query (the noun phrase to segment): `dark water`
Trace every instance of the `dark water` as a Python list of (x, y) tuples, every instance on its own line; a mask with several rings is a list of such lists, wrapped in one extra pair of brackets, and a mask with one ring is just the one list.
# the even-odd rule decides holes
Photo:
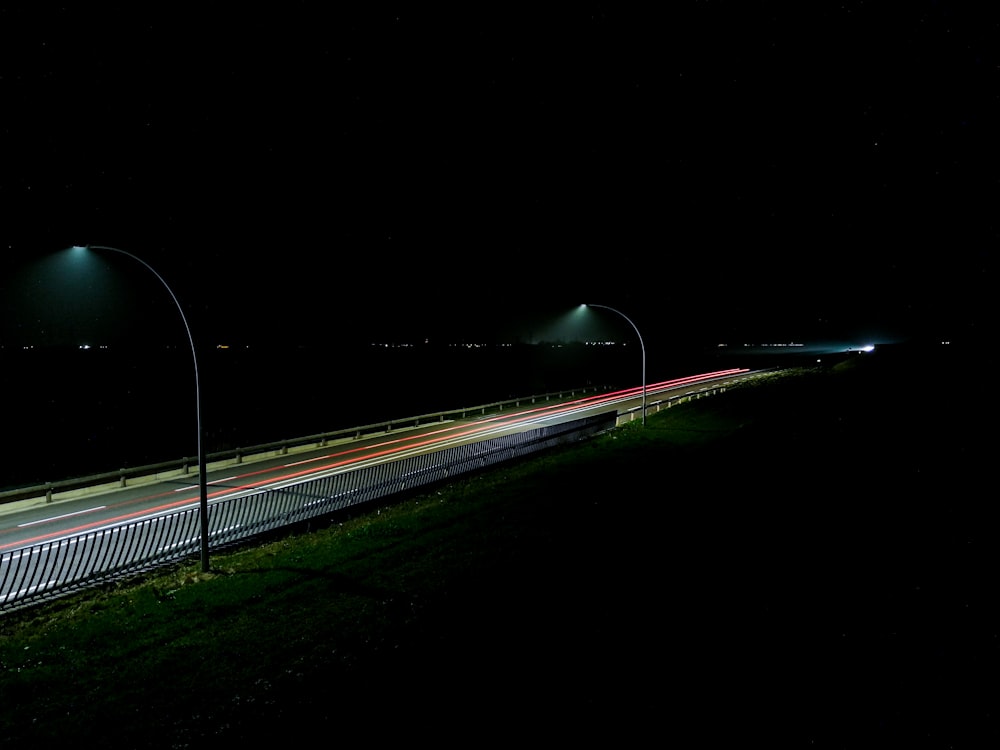
[[(438, 347), (326, 349), (218, 349), (199, 353), (197, 382), (190, 349), (124, 351), (61, 349), (0, 352), (5, 407), (0, 490), (197, 456), (198, 419), (196, 381), (200, 387), (201, 419), (206, 453), (519, 397), (593, 385), (640, 386), (643, 370), (634, 347), (524, 346), (508, 347)], [(673, 357), (670, 368), (647, 364), (647, 382), (718, 368), (725, 364), (689, 355)]]

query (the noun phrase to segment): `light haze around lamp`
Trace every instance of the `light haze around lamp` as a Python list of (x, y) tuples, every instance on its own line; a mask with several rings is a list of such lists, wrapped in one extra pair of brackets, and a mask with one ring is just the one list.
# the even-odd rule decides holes
[(101, 245), (73, 246), (72, 252), (107, 251), (124, 255), (139, 263), (151, 272), (164, 286), (177, 308), (182, 320), (191, 350), (192, 360), (194, 368), (197, 436), (197, 459), (198, 463), (200, 500), (199, 509), (201, 553), (201, 568), (203, 572), (209, 572), (208, 516), (206, 465), (201, 414), (201, 393), (197, 354), (191, 330), (182, 307), (173, 291), (160, 274), (145, 261), (130, 252), (109, 246)]

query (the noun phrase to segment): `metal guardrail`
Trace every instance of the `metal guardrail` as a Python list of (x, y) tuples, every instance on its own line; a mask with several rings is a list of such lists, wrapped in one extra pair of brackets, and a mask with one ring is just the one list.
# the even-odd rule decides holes
[[(242, 463), (256, 458), (287, 454), (289, 450), (311, 446), (322, 447), (333, 441), (357, 439), (402, 428), (419, 426), (430, 422), (466, 418), (474, 414), (484, 414), (488, 411), (519, 407), (523, 405), (575, 397), (580, 394), (608, 389), (605, 385), (601, 387), (589, 386), (445, 411), (386, 421), (256, 445), (206, 454), (206, 464), (219, 466)], [(22, 488), (0, 491), (0, 504), (44, 497), (49, 503), (57, 493), (111, 485), (125, 488), (130, 480), (145, 478), (156, 479), (179, 475), (183, 476), (198, 472), (197, 457), (183, 457), (174, 460), (46, 483)]]
[[(602, 432), (615, 427), (616, 413), (608, 413), (392, 461), (212, 502), (207, 510), (210, 548), (230, 546), (274, 530), (450, 478)], [(138, 574), (200, 554), (199, 507), (182, 509), (18, 549), (0, 556), (0, 613), (59, 597), (129, 575)]]

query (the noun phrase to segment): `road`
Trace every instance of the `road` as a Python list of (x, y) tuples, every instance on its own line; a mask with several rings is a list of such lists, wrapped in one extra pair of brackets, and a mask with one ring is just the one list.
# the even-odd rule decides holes
[[(620, 415), (642, 409), (642, 386), (553, 404), (536, 405), (464, 420), (430, 423), (421, 426), (353, 440), (209, 472), (207, 476), (209, 503), (259, 491), (268, 486), (395, 460), (423, 452), (429, 452), (588, 416), (614, 410)], [(196, 473), (187, 478), (166, 480), (46, 503), (39, 499), (0, 506), (0, 553), (170, 512), (197, 506), (200, 500)], [(672, 398), (696, 394), (756, 376), (759, 372), (737, 369), (702, 374), (646, 385), (647, 411)]]

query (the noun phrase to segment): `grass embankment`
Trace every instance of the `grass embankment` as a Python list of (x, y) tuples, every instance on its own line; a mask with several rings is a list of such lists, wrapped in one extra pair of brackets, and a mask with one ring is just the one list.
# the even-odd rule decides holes
[(879, 354), (853, 367), (796, 371), (671, 409), (598, 438), (438, 487), (298, 535), (213, 557), (211, 573), (202, 574), (196, 561), (156, 575), (0, 617), (0, 744), (33, 748), (84, 741), (105, 748), (227, 747), (234, 743), (416, 740), (469, 745), (505, 740), (645, 742), (682, 746), (693, 732), (700, 744), (735, 737), (840, 747), (927, 738), (952, 741), (996, 730), (990, 703), (967, 687), (969, 677), (998, 665), (996, 586), (982, 571), (996, 559), (992, 536), (976, 520), (974, 459), (986, 456), (963, 419), (975, 405), (956, 396), (941, 403), (898, 384), (905, 368)]

